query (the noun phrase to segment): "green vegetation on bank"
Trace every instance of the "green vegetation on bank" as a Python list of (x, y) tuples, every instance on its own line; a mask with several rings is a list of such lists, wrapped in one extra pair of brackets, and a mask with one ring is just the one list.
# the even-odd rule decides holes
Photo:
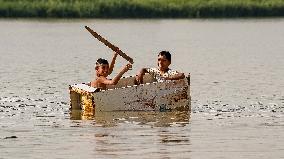
[(217, 17), (259, 17), (280, 16), (284, 16), (284, 0), (0, 0), (0, 17), (53, 17), (62, 18), (60, 17), (69, 18), (182, 18)]

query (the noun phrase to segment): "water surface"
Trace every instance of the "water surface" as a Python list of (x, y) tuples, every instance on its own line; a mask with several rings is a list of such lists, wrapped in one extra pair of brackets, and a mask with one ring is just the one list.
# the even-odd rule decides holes
[[(284, 134), (284, 112), (284, 53), (284, 19), (277, 19), (197, 20), (34, 20), (0, 19), (0, 87), (0, 158), (141, 158), (277, 158), (284, 158)], [(93, 28), (119, 47), (135, 60), (133, 69), (125, 75), (133, 75), (142, 67), (155, 67), (157, 53), (162, 50), (172, 51), (173, 57), (171, 68), (191, 74), (192, 112), (128, 112), (124, 113), (118, 112), (99, 113), (95, 115), (69, 110), (69, 96), (68, 85), (90, 81), (94, 74), (94, 64), (97, 58), (103, 57), (111, 60), (112, 52), (96, 40), (84, 29), (85, 24)], [(121, 58), (118, 58), (114, 72), (118, 71), (127, 62)]]

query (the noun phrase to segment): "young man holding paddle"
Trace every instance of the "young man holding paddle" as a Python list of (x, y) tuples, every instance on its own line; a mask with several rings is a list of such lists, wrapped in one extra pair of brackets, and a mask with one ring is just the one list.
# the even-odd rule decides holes
[(158, 55), (158, 61), (157, 59), (158, 68), (142, 68), (136, 76), (136, 84), (142, 84), (143, 82), (143, 75), (144, 77), (145, 73), (148, 73), (154, 77), (158, 82), (162, 82), (166, 80), (177, 80), (185, 78), (185, 77), (184, 73), (180, 73), (169, 68), (169, 67), (171, 63), (171, 56), (170, 52), (166, 51), (161, 51)]
[[(107, 85), (113, 85), (117, 84), (120, 79), (124, 73), (128, 71), (131, 67), (132, 69), (133, 59), (120, 50), (119, 48), (111, 43), (96, 32), (87, 26), (84, 27), (97, 39), (115, 52), (110, 66), (107, 60), (100, 58), (97, 60), (95, 70), (96, 68), (96, 79), (90, 83), (90, 86), (103, 89), (105, 90)], [(111, 79), (107, 79), (107, 76), (112, 73), (112, 72), (115, 62), (117, 55), (119, 55), (121, 56), (128, 61), (129, 61), (129, 64), (125, 65), (117, 75), (115, 78)]]
[(130, 63), (124, 66), (118, 74), (112, 79), (107, 79), (107, 76), (111, 74), (114, 66), (117, 55), (115, 52), (112, 61), (110, 66), (108, 62), (108, 61), (104, 59), (100, 58), (97, 60), (95, 68), (96, 72), (96, 76), (95, 80), (91, 81), (90, 85), (93, 87), (99, 88), (105, 90), (107, 85), (113, 85), (117, 84), (120, 79), (124, 73), (128, 71), (132, 66)]

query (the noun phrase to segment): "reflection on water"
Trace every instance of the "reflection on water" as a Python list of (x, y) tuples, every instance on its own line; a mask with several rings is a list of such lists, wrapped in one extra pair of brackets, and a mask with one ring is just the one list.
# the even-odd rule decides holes
[[(184, 112), (180, 111), (172, 112), (135, 111), (101, 112), (86, 112), (78, 110), (71, 110), (70, 114), (70, 118), (78, 128), (83, 128), (86, 122), (91, 122), (96, 131), (88, 131), (83, 134), (94, 143), (93, 156), (91, 157), (100, 158), (131, 158), (139, 156), (143, 158), (180, 158), (181, 154), (189, 157), (190, 150), (188, 146), (191, 145), (190, 138), (190, 130), (187, 126), (190, 122), (190, 112)], [(178, 147), (178, 149), (173, 150), (173, 147)]]
[(176, 124), (182, 126), (184, 126), (189, 123), (190, 117), (190, 112), (184, 111), (163, 112), (145, 111), (125, 111), (103, 112), (88, 112), (80, 110), (71, 110), (70, 113), (70, 119), (73, 120), (94, 120), (96, 125), (96, 126), (100, 125), (104, 127), (108, 127), (115, 126), (120, 123), (131, 123), (140, 125), (142, 124), (151, 125), (157, 127), (164, 127), (171, 126)]

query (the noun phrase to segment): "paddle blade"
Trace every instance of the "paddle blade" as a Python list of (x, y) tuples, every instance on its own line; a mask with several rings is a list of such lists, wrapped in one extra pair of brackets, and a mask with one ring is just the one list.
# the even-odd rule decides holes
[(108, 47), (121, 56), (132, 64), (134, 63), (132, 58), (130, 57), (119, 49), (119, 48), (108, 41), (96, 32), (87, 26), (84, 27), (97, 39)]

